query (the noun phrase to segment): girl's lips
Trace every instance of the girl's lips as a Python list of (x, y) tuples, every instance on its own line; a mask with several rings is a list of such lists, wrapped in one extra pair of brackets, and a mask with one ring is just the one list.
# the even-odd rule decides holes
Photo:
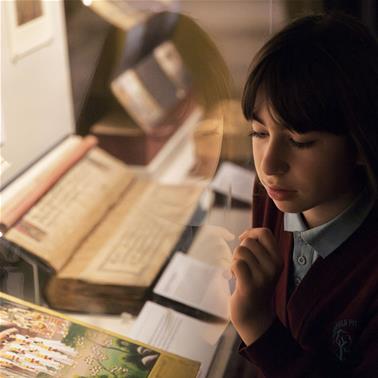
[(292, 190), (287, 190), (275, 187), (267, 187), (267, 191), (269, 196), (273, 199), (279, 201), (287, 200), (293, 197), (293, 194), (294, 196), (296, 192)]

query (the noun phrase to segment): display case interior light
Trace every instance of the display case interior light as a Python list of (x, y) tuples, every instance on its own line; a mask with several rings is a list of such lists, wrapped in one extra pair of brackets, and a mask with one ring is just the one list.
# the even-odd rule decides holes
[(82, 3), (86, 6), (90, 6), (92, 4), (93, 0), (82, 0)]

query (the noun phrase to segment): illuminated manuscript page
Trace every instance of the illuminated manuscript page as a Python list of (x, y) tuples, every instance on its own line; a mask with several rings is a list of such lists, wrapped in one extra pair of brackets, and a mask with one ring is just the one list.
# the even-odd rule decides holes
[(77, 253), (60, 273), (58, 278), (76, 278), (95, 283), (135, 286), (149, 286), (155, 277), (176, 244), (195, 210), (198, 204), (199, 197), (203, 190), (200, 186), (188, 185), (162, 185), (157, 183), (138, 181), (126, 194), (117, 206), (109, 213), (107, 218), (85, 242)]
[(134, 178), (133, 174), (120, 162), (98, 148), (94, 148), (58, 181), (56, 185), (6, 234), (6, 238), (29, 251), (49, 263), (56, 270), (60, 270), (82, 241), (91, 231), (97, 223), (101, 221), (108, 209), (118, 201), (121, 194)]

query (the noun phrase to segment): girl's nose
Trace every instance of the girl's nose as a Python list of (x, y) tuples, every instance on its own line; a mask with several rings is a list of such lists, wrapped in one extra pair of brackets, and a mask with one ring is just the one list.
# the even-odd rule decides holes
[(262, 168), (263, 172), (267, 175), (281, 175), (286, 173), (289, 169), (289, 165), (285, 148), (279, 141), (271, 141), (267, 146), (264, 154), (262, 164)]

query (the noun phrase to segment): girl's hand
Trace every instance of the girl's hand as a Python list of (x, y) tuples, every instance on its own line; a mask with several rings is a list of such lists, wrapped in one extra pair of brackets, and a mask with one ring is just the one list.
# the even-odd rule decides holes
[(254, 228), (246, 231), (240, 236), (241, 244), (234, 251), (231, 269), (236, 278), (236, 286), (230, 301), (231, 321), (242, 339), (246, 345), (250, 345), (256, 340), (268, 329), (272, 322), (274, 317), (272, 306), (272, 298), (275, 287), (283, 267), (283, 262), (281, 257), (278, 252), (278, 247), (275, 239), (271, 231), (266, 228)]

